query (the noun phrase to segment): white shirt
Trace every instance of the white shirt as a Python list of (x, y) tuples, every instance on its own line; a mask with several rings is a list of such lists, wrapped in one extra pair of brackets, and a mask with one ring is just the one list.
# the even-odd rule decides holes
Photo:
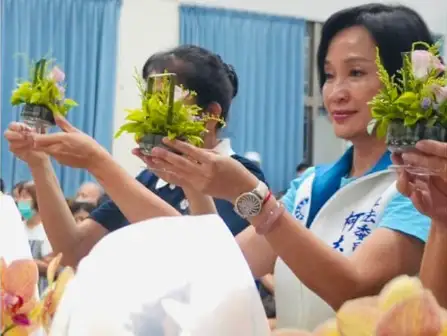
[(39, 224), (31, 228), (26, 227), (27, 236), (30, 243), (37, 241), (41, 247), (40, 252), (42, 257), (46, 256), (51, 253), (52, 253), (52, 248), (50, 243), (48, 239), (44, 228), (42, 223)]
[(28, 242), (26, 231), (22, 222), (21, 216), (17, 208), (13, 199), (9, 196), (0, 193), (0, 256), (4, 257), (6, 262), (9, 263), (15, 260), (22, 259), (32, 259), (30, 248)]

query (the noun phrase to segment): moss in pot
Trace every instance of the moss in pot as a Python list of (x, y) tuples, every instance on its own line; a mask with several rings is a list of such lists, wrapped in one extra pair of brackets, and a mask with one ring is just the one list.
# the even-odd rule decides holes
[(40, 132), (44, 132), (48, 128), (55, 125), (54, 115), (66, 116), (69, 110), (78, 105), (75, 101), (65, 97), (65, 88), (64, 86), (65, 74), (56, 66), (49, 70), (51, 63), (48, 59), (43, 58), (31, 66), (31, 80), (20, 82), (17, 88), (12, 92), (11, 103), (14, 106), (24, 105), (20, 114), (23, 122)]
[(135, 140), (138, 144), (143, 154), (150, 155), (151, 151), (154, 147), (160, 146), (169, 149), (161, 142), (164, 137), (185, 141), (199, 147), (203, 145), (203, 137), (206, 132), (206, 121), (213, 120), (224, 123), (221, 119), (204, 113), (202, 109), (194, 103), (195, 92), (185, 90), (182, 86), (177, 84), (177, 75), (170, 73), (150, 75), (146, 83), (140, 76), (136, 76), (138, 87), (141, 95), (142, 103), (140, 109), (127, 110), (126, 123), (121, 126), (115, 136), (116, 139), (124, 133), (129, 133), (134, 135)]
[(445, 142), (447, 141), (447, 78), (439, 54), (439, 44), (431, 45), (421, 42), (413, 43), (412, 51), (403, 54), (403, 65), (396, 76), (390, 76), (387, 72), (381, 61), (379, 50), (377, 50), (376, 63), (378, 67), (378, 74), (383, 87), (369, 104), (371, 108), (373, 118), (368, 128), (369, 133), (376, 132), (377, 136), (381, 138), (386, 137), (386, 144), (391, 152), (400, 153), (415, 150), (415, 146), (418, 141), (430, 139)]

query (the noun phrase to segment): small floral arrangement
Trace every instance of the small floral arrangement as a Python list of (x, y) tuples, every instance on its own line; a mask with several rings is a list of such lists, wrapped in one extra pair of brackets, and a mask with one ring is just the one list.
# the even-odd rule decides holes
[[(407, 134), (409, 129), (414, 129), (417, 134), (412, 134), (415, 141), (426, 136), (420, 126), (429, 127), (439, 126), (440, 127), (447, 128), (447, 78), (444, 73), (445, 68), (441, 61), (439, 54), (439, 44), (431, 45), (421, 42), (413, 43), (412, 51), (403, 54), (403, 66), (398, 72), (398, 76), (390, 76), (382, 63), (378, 48), (376, 59), (379, 78), (382, 84), (382, 88), (369, 104), (371, 109), (373, 119), (368, 128), (371, 133), (374, 128), (378, 137), (390, 136), (389, 125), (397, 123), (408, 129), (400, 133)], [(421, 46), (425, 50), (418, 50)]]
[(182, 139), (196, 146), (201, 146), (203, 143), (203, 137), (206, 132), (206, 122), (210, 120), (215, 120), (220, 123), (224, 124), (223, 120), (212, 115), (204, 114), (201, 108), (197, 105), (193, 103), (196, 93), (191, 91), (186, 90), (180, 85), (176, 85), (176, 78), (175, 74), (164, 73), (150, 76), (147, 84), (141, 76), (135, 75), (142, 102), (141, 108), (126, 111), (128, 114), (126, 118), (128, 122), (121, 126), (115, 136), (115, 139), (125, 132), (130, 133), (135, 135), (135, 140), (139, 142), (148, 135), (168, 136), (171, 139)]
[[(17, 88), (12, 92), (11, 103), (14, 106), (25, 104), (25, 111), (32, 112), (34, 107), (42, 107), (52, 113), (45, 119), (50, 119), (55, 115), (65, 116), (71, 108), (77, 106), (77, 103), (73, 100), (65, 97), (65, 84), (64, 86), (65, 75), (59, 67), (55, 66), (49, 71), (51, 61), (44, 58), (31, 65), (31, 80), (20, 82)], [(44, 116), (34, 115), (35, 118), (45, 118)], [(22, 113), (22, 116), (26, 118), (27, 114)]]
[(57, 281), (54, 281), (56, 272), (59, 266), (62, 256), (60, 253), (50, 263), (48, 267), (47, 274), (49, 285), (40, 302), (36, 296), (36, 288), (39, 276), (37, 266), (33, 260), (17, 260), (7, 265), (4, 259), (0, 257), (0, 301), (1, 314), (0, 327), (0, 336), (25, 336), (30, 335), (42, 326), (48, 334), (58, 304), (62, 296), (66, 285), (74, 277), (74, 271), (69, 267), (65, 267), (63, 271), (59, 274)]
[(393, 335), (429, 335), (438, 336), (447, 335), (447, 310), (440, 307), (432, 294), (429, 290), (424, 289), (419, 279), (415, 277), (409, 277), (404, 275), (396, 278), (387, 284), (378, 296), (361, 298), (346, 302), (337, 313), (335, 318), (328, 321), (320, 326), (312, 333), (298, 331), (289, 333), (278, 331), (273, 333), (274, 335), (305, 336), (321, 336), (325, 335), (338, 336), (349, 336), (374, 335), (378, 336)]

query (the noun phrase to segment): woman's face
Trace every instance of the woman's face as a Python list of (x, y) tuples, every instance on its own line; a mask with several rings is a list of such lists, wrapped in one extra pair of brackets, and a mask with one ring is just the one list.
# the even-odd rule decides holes
[(368, 31), (360, 26), (355, 26), (346, 29), (337, 34), (330, 43), (325, 62), (325, 68), (326, 80), (322, 89), (324, 103), (333, 126), (336, 136), (351, 141), (356, 138), (368, 136), (367, 126), (371, 118), (370, 110), (367, 104), (377, 93), (381, 86), (377, 73), (377, 67), (375, 63), (376, 51), (376, 45)]

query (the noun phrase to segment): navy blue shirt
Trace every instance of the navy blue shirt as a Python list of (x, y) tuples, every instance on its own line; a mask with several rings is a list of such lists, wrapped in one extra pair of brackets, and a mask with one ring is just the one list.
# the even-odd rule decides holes
[[(156, 188), (158, 177), (148, 170), (144, 170), (135, 178), (150, 190), (183, 214), (188, 214), (187, 202), (183, 190), (178, 187), (173, 188), (168, 184), (160, 188)], [(125, 217), (115, 203), (109, 199), (102, 204), (90, 214), (90, 218), (99, 223), (109, 231), (113, 231), (121, 228), (129, 224)], [(233, 209), (233, 204), (225, 200), (215, 199), (216, 208), (220, 216), (224, 221), (234, 236), (235, 236), (249, 226), (248, 222), (237, 215)], [(238, 161), (256, 176), (260, 180), (265, 182), (265, 178), (259, 167), (251, 161), (238, 155), (232, 155), (232, 158)]]

